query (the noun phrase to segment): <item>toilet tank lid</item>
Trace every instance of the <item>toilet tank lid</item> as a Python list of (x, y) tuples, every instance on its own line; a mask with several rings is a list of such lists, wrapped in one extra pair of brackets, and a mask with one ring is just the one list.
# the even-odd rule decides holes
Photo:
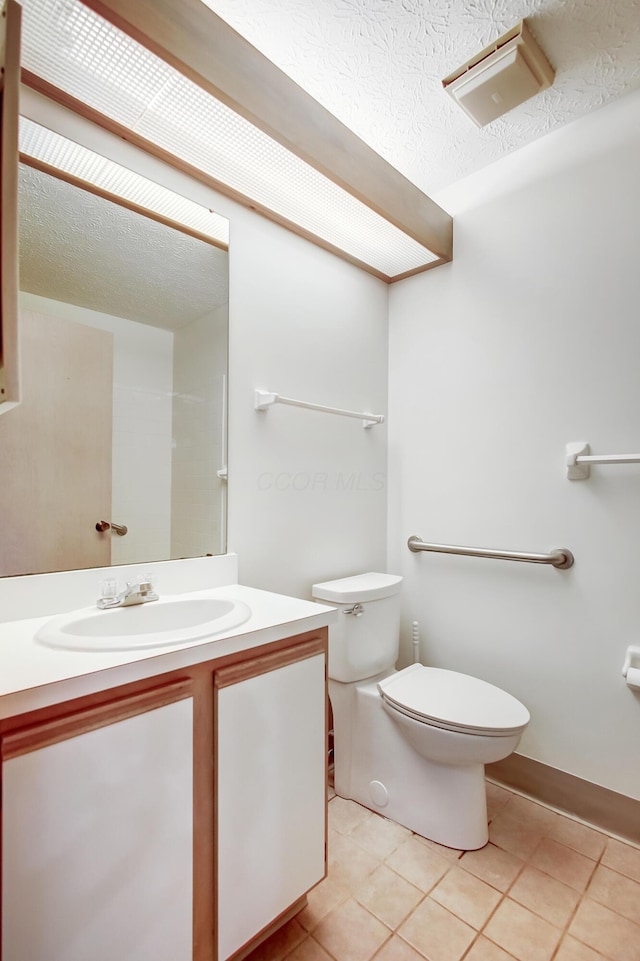
[(401, 576), (382, 573), (369, 572), (353, 576), (315, 584), (312, 587), (312, 597), (316, 599), (347, 604), (381, 599), (399, 593), (403, 578)]

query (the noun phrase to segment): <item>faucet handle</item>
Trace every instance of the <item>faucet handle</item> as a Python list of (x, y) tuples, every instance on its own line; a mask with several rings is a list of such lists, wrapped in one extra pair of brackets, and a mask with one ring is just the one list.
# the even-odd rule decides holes
[(152, 600), (159, 599), (159, 596), (155, 590), (154, 579), (153, 574), (147, 573), (140, 581), (138, 585), (140, 593), (148, 600)]
[(117, 595), (118, 592), (116, 579), (110, 578), (102, 581), (100, 595), (101, 599), (110, 600), (114, 599)]
[(139, 588), (145, 588), (150, 582), (150, 575), (141, 575), (130, 579), (126, 580), (125, 585), (126, 589)]

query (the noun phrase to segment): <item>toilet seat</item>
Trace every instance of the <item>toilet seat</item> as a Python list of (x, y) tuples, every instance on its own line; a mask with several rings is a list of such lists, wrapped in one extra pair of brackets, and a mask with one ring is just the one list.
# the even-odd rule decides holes
[(456, 672), (414, 664), (378, 682), (378, 690), (388, 708), (398, 711), (425, 724), (460, 733), (494, 736), (508, 736), (521, 733), (530, 720), (529, 712), (518, 700), (503, 690), (477, 678)]

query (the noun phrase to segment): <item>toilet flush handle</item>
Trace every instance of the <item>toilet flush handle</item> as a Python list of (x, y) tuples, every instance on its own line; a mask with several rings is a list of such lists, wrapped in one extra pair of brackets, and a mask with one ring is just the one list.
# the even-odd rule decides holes
[(355, 603), (352, 607), (344, 609), (343, 612), (345, 614), (352, 614), (357, 617), (362, 616), (364, 612), (363, 604), (359, 603)]

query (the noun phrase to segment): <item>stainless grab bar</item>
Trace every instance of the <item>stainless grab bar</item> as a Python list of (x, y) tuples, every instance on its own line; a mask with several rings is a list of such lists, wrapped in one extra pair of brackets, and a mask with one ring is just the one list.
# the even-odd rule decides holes
[(514, 561), (550, 565), (558, 569), (568, 569), (574, 565), (574, 557), (572, 552), (564, 548), (554, 550), (547, 554), (515, 552), (437, 544), (424, 543), (419, 536), (413, 535), (408, 539), (407, 546), (413, 552), (427, 551)]

